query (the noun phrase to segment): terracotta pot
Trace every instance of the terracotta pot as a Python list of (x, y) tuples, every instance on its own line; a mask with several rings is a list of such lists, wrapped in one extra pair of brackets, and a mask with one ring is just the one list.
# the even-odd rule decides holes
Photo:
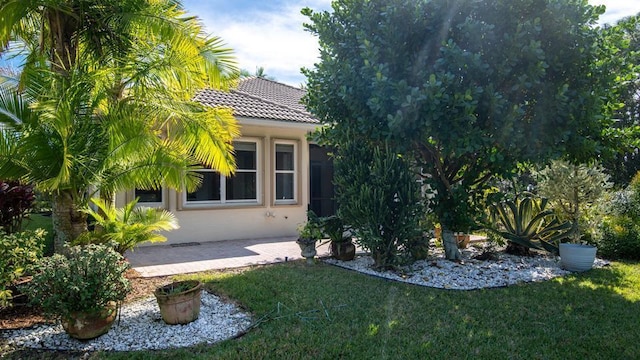
[(69, 336), (81, 340), (89, 340), (100, 336), (108, 332), (117, 316), (117, 304), (111, 301), (105, 309), (97, 313), (93, 312), (77, 312), (71, 313), (68, 317), (61, 320), (63, 328)]
[(561, 259), (561, 265), (564, 269), (575, 272), (582, 272), (591, 269), (595, 260), (597, 249), (595, 246), (570, 243), (561, 243), (559, 246), (559, 251)]
[(459, 249), (466, 249), (470, 241), (470, 236), (469, 234), (465, 234), (460, 232), (461, 233), (454, 233), (455, 238)]
[[(185, 324), (194, 321), (199, 317), (201, 301), (202, 282), (195, 280), (189, 280), (185, 281), (175, 282), (159, 288), (155, 290), (154, 294), (158, 303), (163, 321), (168, 324), (172, 325), (177, 324)], [(179, 290), (183, 288), (186, 290)]]
[(337, 243), (331, 242), (331, 253), (333, 257), (339, 260), (345, 261), (349, 261), (354, 259), (355, 255), (355, 245), (350, 242), (341, 242)]

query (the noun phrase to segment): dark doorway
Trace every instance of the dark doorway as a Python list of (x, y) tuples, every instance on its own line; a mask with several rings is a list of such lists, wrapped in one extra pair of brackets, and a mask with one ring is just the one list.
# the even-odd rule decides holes
[(330, 150), (324, 147), (311, 144), (309, 146), (310, 168), (310, 200), (309, 209), (319, 216), (327, 216), (334, 215), (337, 209), (334, 197), (333, 172), (333, 163), (328, 154)]

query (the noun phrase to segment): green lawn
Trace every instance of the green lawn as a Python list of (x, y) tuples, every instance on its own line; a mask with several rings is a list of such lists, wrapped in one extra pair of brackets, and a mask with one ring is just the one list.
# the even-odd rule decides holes
[(46, 230), (47, 234), (45, 238), (45, 242), (44, 255), (51, 255), (53, 252), (53, 224), (51, 216), (47, 216), (40, 214), (29, 214), (29, 216), (23, 220), (22, 227), (23, 230), (35, 230), (39, 228)]
[(631, 359), (640, 357), (640, 263), (615, 263), (610, 267), (540, 283), (525, 284), (504, 288), (473, 291), (458, 291), (434, 289), (383, 280), (323, 264), (309, 267), (299, 261), (257, 268), (241, 273), (215, 273), (196, 275), (212, 289), (237, 301), (261, 320), (257, 327), (241, 338), (214, 345), (154, 352), (110, 353), (94, 354), (95, 358), (122, 359), (265, 359), (458, 359), (462, 358), (509, 359)]

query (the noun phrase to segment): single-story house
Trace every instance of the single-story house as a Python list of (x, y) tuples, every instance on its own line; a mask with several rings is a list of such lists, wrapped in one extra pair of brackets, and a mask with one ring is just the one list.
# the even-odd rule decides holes
[(227, 178), (210, 169), (202, 169), (203, 185), (193, 193), (165, 189), (157, 191), (132, 190), (116, 197), (118, 207), (139, 196), (141, 205), (164, 208), (175, 213), (181, 228), (167, 233), (168, 244), (176, 244), (209, 241), (287, 237), (296, 236), (298, 226), (305, 222), (307, 209), (311, 209), (322, 217), (335, 212), (332, 181), (333, 173), (332, 164), (325, 149), (308, 141), (306, 136), (319, 126), (319, 121), (310, 114), (301, 103), (305, 90), (262, 78), (252, 78), (241, 80), (237, 88), (228, 92), (205, 90), (196, 95), (196, 100), (206, 105), (231, 107), (240, 126), (241, 135), (234, 143), (237, 165), (235, 176)]

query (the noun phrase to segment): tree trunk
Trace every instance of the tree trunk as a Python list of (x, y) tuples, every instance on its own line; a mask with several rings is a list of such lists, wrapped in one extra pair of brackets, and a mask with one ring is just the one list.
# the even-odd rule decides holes
[(61, 253), (63, 249), (63, 245), (78, 237), (82, 233), (87, 231), (87, 215), (76, 208), (73, 191), (68, 190), (63, 190), (52, 196), (52, 217), (55, 234), (54, 241), (54, 249), (55, 253)]
[(461, 260), (461, 254), (459, 251), (456, 240), (452, 231), (441, 224), (442, 228), (442, 237), (443, 245), (445, 252), (445, 259), (453, 261), (457, 261)]

